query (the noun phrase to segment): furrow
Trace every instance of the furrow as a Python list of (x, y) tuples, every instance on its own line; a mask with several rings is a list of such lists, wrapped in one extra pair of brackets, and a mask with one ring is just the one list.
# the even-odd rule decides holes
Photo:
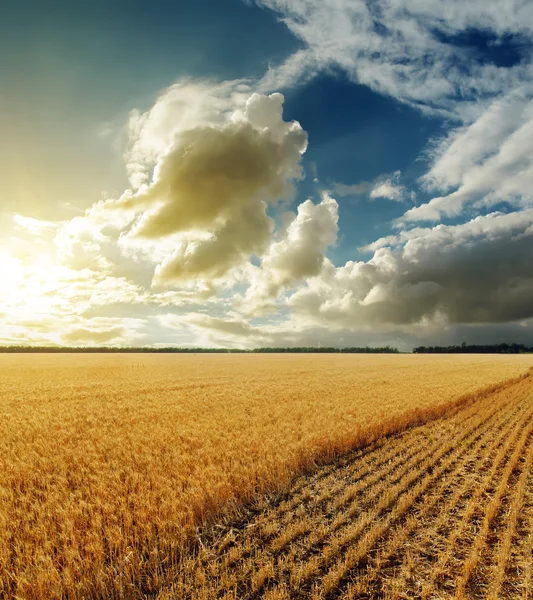
[[(511, 492), (509, 489), (508, 493), (512, 499), (508, 513), (503, 520), (507, 522), (505, 530), (497, 547), (496, 560), (494, 562), (490, 579), (489, 595), (488, 596), (490, 600), (496, 600), (503, 596), (502, 591), (506, 578), (506, 574), (510, 560), (513, 555), (514, 542), (516, 542), (516, 531), (520, 514), (523, 509), (524, 505), (527, 488), (527, 484), (533, 462), (533, 445), (530, 445), (521, 470), (519, 479), (516, 488)], [(508, 580), (508, 585), (505, 591), (505, 597), (509, 597), (518, 593), (518, 589), (514, 588)]]
[(526, 510), (524, 510), (519, 527), (519, 532), (520, 538), (516, 541), (519, 548), (517, 560), (517, 572), (516, 581), (519, 592), (516, 596), (524, 600), (533, 600), (533, 472), (530, 470), (528, 478), (528, 487), (526, 495)]
[[(414, 454), (423, 451), (424, 443), (417, 444), (422, 438), (418, 427), (374, 442), (367, 448), (353, 452), (337, 459), (334, 464), (324, 467), (312, 476), (302, 477), (295, 483), (289, 497), (278, 503), (274, 509), (267, 504), (267, 510), (255, 518), (252, 526), (254, 529), (262, 527), (261, 538), (274, 536), (278, 531), (272, 523), (279, 523), (283, 525), (292, 521), (294, 510), (298, 510), (302, 515), (304, 507), (310, 506), (316, 511), (317, 505), (326, 501), (337, 493), (339, 489), (346, 489), (346, 480), (353, 479), (360, 485), (365, 478), (374, 475), (374, 479), (384, 477), (383, 472), (376, 476), (376, 469), (388, 462), (391, 471)], [(217, 536), (219, 548), (230, 550), (237, 542), (239, 530), (232, 527), (228, 529), (220, 525)], [(452, 408), (448, 418), (452, 418), (460, 411), (466, 420), (476, 415), (472, 408), (479, 400), (469, 402), (462, 407)], [(406, 436), (413, 448), (412, 454), (403, 458), (395, 445), (390, 443), (404, 438)], [(339, 467), (346, 468), (345, 477), (339, 478)], [(380, 451), (385, 444), (388, 448), (388, 452), (384, 457)], [(211, 540), (205, 540), (205, 545), (209, 547), (213, 545)], [(326, 489), (322, 492), (316, 491), (318, 486)], [(447, 433), (442, 429), (441, 434)], [(265, 519), (264, 514), (268, 515)]]
[(523, 453), (533, 434), (533, 422), (530, 417), (528, 425), (522, 433), (518, 446), (512, 454), (505, 468), (495, 493), (490, 503), (486, 506), (480, 532), (476, 536), (471, 551), (464, 564), (462, 573), (457, 583), (455, 598), (460, 599), (465, 597), (466, 589), (476, 571), (491, 528), (513, 472), (516, 468)]
[[(220, 573), (225, 574), (230, 567), (237, 582), (251, 580), (259, 565), (265, 565), (264, 573), (268, 573), (273, 560), (281, 553), (282, 548), (276, 548), (276, 545), (268, 544), (268, 536), (263, 538), (251, 532), (244, 541), (244, 545), (234, 549), (234, 556), (226, 554), (218, 563)], [(352, 510), (344, 511), (340, 519), (335, 520), (334, 513), (331, 508), (322, 513), (312, 514), (315, 518), (312, 531), (301, 541), (300, 548), (315, 548), (320, 541), (330, 536), (347, 522), (356, 512), (360, 512), (359, 503), (352, 501)], [(368, 485), (364, 478), (358, 485), (363, 489), (369, 490), (373, 484), (377, 483), (389, 475), (394, 466), (401, 466), (401, 459), (395, 460), (393, 466), (383, 462), (383, 470), (375, 473)], [(289, 536), (286, 542), (296, 540), (296, 536)], [(210, 595), (215, 598), (216, 591), (211, 588)], [(217, 579), (215, 573), (210, 572), (211, 578)], [(278, 530), (278, 526), (274, 520), (273, 526)], [(277, 579), (282, 574), (277, 570)], [(299, 526), (296, 522), (294, 525), (297, 531)], [(308, 532), (308, 527), (301, 532)], [(317, 506), (314, 510), (318, 510), (321, 506)], [(342, 488), (346, 487), (345, 481)]]
[[(401, 452), (392, 448), (385, 456), (380, 456), (378, 452), (370, 458), (375, 460), (366, 460), (359, 465), (357, 469), (352, 468), (359, 463), (355, 462), (347, 468), (337, 470), (330, 480), (320, 480), (320, 486), (314, 487), (305, 503), (297, 503), (288, 511), (276, 519), (282, 526), (292, 520), (295, 510), (302, 514), (308, 508), (313, 512), (318, 512), (318, 510), (325, 506), (322, 512), (326, 513), (331, 512), (330, 502), (338, 502), (339, 495), (346, 494), (346, 503), (350, 501), (348, 490), (352, 490), (355, 486), (358, 490), (362, 490), (373, 485), (383, 476), (390, 473), (403, 464), (404, 458), (410, 458), (414, 455), (420, 453), (420, 449), (416, 444), (408, 442), (414, 447), (407, 457), (402, 457)], [(269, 514), (262, 522), (268, 525), (273, 521)], [(263, 539), (270, 537), (261, 530), (260, 534)], [(354, 485), (347, 487), (347, 481), (356, 481)]]
[[(357, 513), (361, 512), (361, 505), (355, 498), (364, 491), (370, 496), (374, 485), (386, 480), (390, 483), (399, 480), (416, 465), (420, 463), (428, 451), (427, 445), (419, 444), (418, 434), (414, 439), (407, 437), (401, 440), (411, 460), (405, 463), (406, 455), (391, 441), (391, 447), (383, 458), (376, 461), (382, 470), (372, 472), (366, 465), (360, 479), (350, 488), (350, 495), (341, 503), (333, 501), (320, 513), (321, 502), (312, 507), (312, 513), (315, 518), (312, 528), (305, 523), (309, 521), (309, 516), (303, 505), (297, 509), (303, 521), (291, 523), (292, 531), (285, 532), (287, 545), (282, 546), (274, 539), (269, 549), (266, 544), (271, 537), (253, 523), (246, 533), (246, 541), (244, 546), (236, 543), (213, 563), (215, 556), (207, 554), (203, 557), (207, 567), (210, 582), (217, 579), (217, 571), (224, 575), (232, 568), (234, 580), (243, 581), (251, 578), (258, 565), (267, 564), (265, 572), (269, 572), (271, 563), (290, 542), (294, 542), (300, 534), (309, 533), (309, 537), (302, 540), (299, 548), (313, 548), (316, 552), (316, 545), (322, 540), (330, 536), (347, 523)], [(280, 528), (275, 514), (261, 515), (261, 523), (265, 529), (269, 523), (275, 532)], [(435, 435), (430, 448), (438, 448), (447, 431), (441, 435)], [(348, 477), (343, 474), (339, 489), (346, 490), (346, 481)], [(397, 469), (401, 470), (395, 477), (389, 478)], [(210, 589), (210, 593), (213, 598), (216, 590)], [(348, 503), (351, 508), (342, 511)], [(342, 516), (334, 518), (340, 511)]]
[[(286, 512), (288, 517), (295, 508), (299, 509), (303, 506), (310, 505), (316, 511), (318, 505), (325, 503), (330, 498), (334, 497), (342, 490), (346, 491), (346, 481), (356, 481), (361, 488), (372, 485), (384, 475), (384, 471), (378, 471), (385, 465), (388, 473), (392, 473), (397, 467), (402, 465), (409, 459), (421, 452), (419, 441), (423, 438), (423, 434), (415, 430), (408, 432), (404, 432), (388, 439), (369, 452), (361, 456), (361, 451), (343, 458), (335, 464), (333, 468), (328, 467), (328, 474), (327, 478), (313, 476), (307, 478), (308, 484), (303, 493), (293, 497), (291, 491), (291, 498), (282, 505), (279, 511), (273, 512), (269, 511), (267, 519), (271, 521), (271, 516), (280, 520), (281, 514)], [(400, 452), (404, 444), (412, 450), (403, 457)], [(400, 447), (392, 442), (401, 442)], [(385, 445), (385, 453), (381, 452)], [(319, 496), (321, 489), (325, 490)], [(284, 514), (283, 520), (287, 520)]]
[[(398, 528), (392, 532), (387, 542), (370, 559), (372, 567), (366, 569), (364, 574), (347, 587), (346, 600), (361, 597), (376, 596), (384, 592), (394, 595), (394, 590), (405, 591), (408, 587), (408, 580), (413, 568), (412, 554), (425, 555), (429, 554), (427, 547), (434, 543), (438, 531), (445, 527), (452, 517), (451, 512), (461, 501), (465, 501), (475, 484), (475, 472), (464, 474), (466, 466), (470, 463), (474, 463), (482, 468), (490, 462), (495, 451), (504, 441), (508, 434), (508, 428), (513, 427), (513, 418), (518, 419), (518, 408), (510, 414), (504, 413), (499, 420), (492, 428), (487, 429), (469, 454), (459, 461), (456, 466), (431, 492), (429, 498), (425, 497)], [(425, 527), (423, 533), (418, 534), (419, 539), (408, 540), (422, 523), (428, 523), (432, 526)], [(394, 563), (398, 564), (400, 550), (404, 556), (400, 562), (402, 570), (400, 577), (394, 577)], [(500, 433), (487, 444), (487, 438), (493, 438), (493, 429), (499, 429)], [(421, 564), (417, 564), (417, 579), (421, 579)], [(423, 565), (427, 564), (428, 558), (424, 556)], [(382, 583), (387, 580), (387, 587)]]
[[(394, 500), (391, 504), (392, 510), (383, 518), (379, 505), (377, 510), (368, 515), (369, 521), (375, 524), (363, 535), (359, 535), (353, 541), (358, 540), (318, 583), (315, 587), (313, 598), (328, 598), (338, 591), (339, 584), (346, 578), (349, 571), (359, 566), (377, 541), (382, 538), (395, 522), (404, 517), (407, 512), (418, 498), (422, 496), (431, 485), (451, 469), (458, 459), (469, 450), (469, 445), (475, 441), (480, 435), (473, 431), (470, 435), (466, 434), (463, 438), (467, 443), (461, 445), (460, 449), (452, 450), (460, 439), (453, 438), (447, 446), (439, 454), (428, 461), (419, 472), (407, 478), (406, 485), (399, 489), (391, 490), (390, 495)], [(427, 472), (431, 465), (433, 472)], [(468, 441), (468, 437), (473, 437)]]
[[(373, 502), (375, 497), (381, 497), (381, 503), (378, 507), (378, 513), (386, 511), (393, 502), (396, 495), (414, 483), (424, 471), (424, 466), (417, 471), (413, 471), (413, 466), (425, 464), (418, 458), (416, 461), (405, 466), (397, 478), (379, 477), (380, 485), (377, 490), (371, 490), (357, 501), (352, 502), (348, 509), (343, 511), (339, 517), (322, 529), (315, 527), (311, 538), (313, 555), (307, 562), (303, 561), (301, 556), (293, 557), (292, 564), (298, 564), (296, 573), (292, 572), (289, 576), (289, 587), (294, 592), (303, 585), (308, 577), (317, 577), (338, 554), (358, 536), (363, 533), (372, 523), (369, 515), (373, 514)], [(444, 454), (454, 445), (454, 441), (447, 440), (448, 446), (443, 451), (439, 440), (431, 446), (426, 445), (421, 454), (425, 455), (432, 454), (432, 449), (437, 452), (431, 460), (437, 460), (439, 453)], [(473, 427), (471, 431), (475, 430), (483, 424), (479, 420)], [(458, 435), (460, 439), (470, 432), (461, 431)], [(389, 493), (383, 494), (383, 487), (389, 488)], [(278, 581), (285, 573), (278, 573)], [(359, 514), (359, 519), (352, 521)]]
[[(421, 452), (419, 444), (407, 438), (407, 442), (413, 449), (405, 458), (398, 447), (391, 445), (383, 456), (381, 452), (384, 443), (374, 443), (370, 452), (358, 451), (342, 458), (333, 465), (329, 465), (307, 479), (307, 486), (302, 489), (302, 481), (306, 481), (305, 476), (296, 482), (297, 493), (291, 496), (273, 508), (267, 508), (247, 525), (246, 535), (255, 537), (258, 544), (263, 544), (268, 540), (279, 534), (284, 525), (290, 524), (296, 515), (305, 515), (308, 509), (314, 513), (318, 512), (324, 504), (341, 491), (346, 490), (346, 481), (356, 481), (356, 485), (362, 489), (373, 484), (402, 464), (405, 459)], [(230, 557), (230, 562), (225, 563), (225, 567), (232, 566), (238, 558), (232, 548), (238, 544), (240, 531), (234, 527), (230, 527), (228, 532), (220, 540), (215, 551), (217, 558), (223, 560), (224, 556)], [(212, 544), (208, 553), (200, 553), (199, 560), (209, 562), (213, 559)], [(404, 433), (394, 437), (403, 440)], [(247, 557), (238, 555), (239, 560)], [(326, 476), (321, 472), (326, 470)], [(386, 472), (379, 469), (386, 468)]]
[(468, 545), (468, 540), (461, 547), (459, 543), (468, 533), (468, 528), (480, 500), (488, 494), (490, 489), (498, 479), (498, 474), (505, 466), (505, 457), (512, 449), (531, 416), (531, 410), (528, 405), (524, 411), (525, 416), (515, 426), (504, 446), (502, 446), (494, 458), (488, 473), (478, 473), (479, 483), (462, 514), (457, 515), (454, 526), (439, 553), (429, 580), (424, 583), (421, 596), (426, 599), (434, 597), (435, 589), (439, 588), (444, 593), (449, 593), (450, 585), (453, 589), (453, 579), (450, 575), (450, 561), (454, 558), (456, 563), (461, 564), (464, 559), (463, 551)]
[[(408, 473), (400, 483), (391, 487), (385, 482), (388, 488), (387, 493), (382, 495), (376, 509), (369, 506), (369, 510), (364, 515), (337, 535), (331, 548), (326, 547), (323, 552), (325, 556), (314, 558), (319, 567), (318, 571), (323, 571), (331, 561), (337, 557), (344, 548), (356, 542), (358, 538), (368, 539), (369, 534), (366, 530), (371, 528), (373, 521), (383, 517), (382, 513), (390, 511), (399, 495), (403, 494), (407, 488), (416, 484), (417, 480), (423, 476), (424, 471), (451, 451), (457, 445), (457, 441), (466, 438), (472, 433), (474, 439), (478, 437), (475, 433), (491, 415), (477, 420), (470, 430), (462, 430), (454, 437), (450, 437), (445, 448), (441, 449), (424, 463), (416, 473)], [(334, 581), (335, 577), (330, 573), (318, 586), (319, 590), (333, 588), (337, 585)], [(343, 571), (341, 558), (337, 570), (338, 574)], [(323, 577), (316, 573), (315, 579)], [(342, 579), (342, 575), (336, 579)], [(463, 450), (457, 454), (462, 454)]]
[[(491, 563), (491, 600), (510, 589), (516, 589), (516, 578), (509, 566), (510, 557), (485, 561), (492, 526), (501, 520), (501, 509), (510, 509), (511, 519), (500, 526), (500, 546), (515, 546), (514, 540), (533, 525), (533, 514), (528, 513), (528, 522), (522, 512), (528, 505), (532, 483), (528, 475), (533, 459), (523, 460), (523, 451), (533, 433), (531, 400), (522, 402), (527, 383), (518, 383), (474, 401), (454, 414), (391, 437), (366, 449), (350, 453), (306, 478), (299, 478), (282, 500), (265, 499), (262, 512), (210, 539), (199, 532), (200, 553), (183, 561), (170, 593), (163, 598), (266, 600), (356, 598), (425, 598), (448, 597), (452, 592), (469, 593), (473, 573), (478, 581), (480, 567)], [(525, 551), (513, 558), (527, 577), (520, 587), (525, 599), (531, 592), (531, 572)], [(471, 572), (463, 571), (463, 590), (443, 574), (455, 572), (466, 554), (473, 564)], [(481, 521), (481, 531), (471, 548), (472, 527)], [(521, 491), (518, 496), (504, 493), (507, 484)], [(490, 497), (489, 511), (481, 515), (483, 498)]]
[[(424, 528), (421, 541), (423, 545), (420, 552), (424, 557), (417, 563), (416, 572), (418, 582), (424, 581), (427, 595), (432, 588), (432, 579), (431, 570), (437, 560), (435, 552), (439, 547), (446, 546), (448, 538), (453, 536), (457, 521), (469, 502), (483, 478), (483, 474), (490, 470), (497, 450), (506, 439), (508, 435), (508, 429), (502, 429), (497, 442), (482, 451), (484, 458), (469, 457), (464, 469), (463, 478), (466, 484), (470, 481), (470, 488), (466, 489), (464, 494), (459, 487), (459, 481), (454, 487), (455, 491), (451, 499), (448, 503), (450, 514), (445, 511), (440, 512), (436, 522), (429, 528)], [(524, 408), (517, 404), (512, 412), (505, 417), (506, 413), (504, 412), (504, 424), (509, 424), (510, 428), (514, 426), (516, 421), (524, 412)], [(515, 418), (515, 422), (511, 422), (510, 418)], [(390, 585), (395, 585), (393, 580)], [(396, 587), (400, 587), (399, 583)]]

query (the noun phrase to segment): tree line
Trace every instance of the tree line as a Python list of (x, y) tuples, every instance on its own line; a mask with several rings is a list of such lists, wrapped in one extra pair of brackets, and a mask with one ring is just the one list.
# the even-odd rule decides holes
[[(9, 346), (0, 346), (0, 353), (158, 353), (163, 354), (178, 353), (213, 353), (217, 354), (232, 353), (323, 353), (384, 354), (399, 353), (398, 348), (389, 346), (379, 347), (346, 347), (342, 348), (330, 347), (264, 347), (252, 349), (232, 348), (178, 347), (106, 347), (84, 346), (77, 347), (57, 346), (43, 346), (11, 345)], [(440, 346), (420, 346), (413, 349), (413, 353), (428, 353), (433, 354), (456, 353), (486, 353), (510, 354), (533, 353), (533, 347), (529, 347), (523, 344), (511, 343), (480, 345), (473, 345), (464, 343), (460, 345)]]
[(533, 347), (529, 347), (523, 344), (514, 343), (510, 343), (475, 345), (467, 344), (464, 341), (461, 345), (443, 346), (420, 346), (413, 349), (413, 353), (435, 353), (439, 354), (446, 353), (486, 353), (509, 354), (533, 353)]
[(398, 349), (390, 346), (380, 347), (348, 347), (344, 348), (324, 347), (267, 347), (252, 349), (226, 348), (166, 347), (75, 347), (51, 346), (12, 346), (0, 346), (0, 353), (218, 353), (334, 353), (399, 353)]

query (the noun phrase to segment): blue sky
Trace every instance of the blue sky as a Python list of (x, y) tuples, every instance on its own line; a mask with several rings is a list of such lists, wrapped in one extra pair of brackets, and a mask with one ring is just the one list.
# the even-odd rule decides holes
[[(8, 0), (0, 9), (0, 51), (3, 57), (2, 76), (2, 131), (8, 131), (4, 151), (7, 156), (6, 171), (21, 170), (20, 161), (30, 176), (45, 182), (45, 190), (31, 190), (31, 196), (42, 194), (47, 196), (39, 209), (41, 215), (63, 216), (53, 209), (58, 201), (89, 205), (105, 190), (122, 191), (127, 184), (121, 155), (97, 132), (108, 126), (120, 129), (132, 108), (150, 108), (160, 91), (180, 77), (227, 79), (262, 76), (270, 60), (279, 61), (300, 45), (272, 13), (240, 2), (220, 2), (201, 0), (189, 3), (170, 1), (114, 1), (98, 0), (91, 3), (59, 1), (48, 2)], [(7, 201), (16, 204), (31, 202), (22, 191), (10, 191)], [(81, 180), (86, 190), (79, 190)], [(70, 169), (65, 175), (65, 163)]]
[(521, 0), (458, 2), (403, 0), (250, 0), (45, 2), (5, 2), (0, 9), (0, 122), (3, 138), (0, 148), (0, 252), (5, 268), (0, 334), (1, 343), (158, 344), (231, 346), (389, 343), (407, 349), (420, 343), (533, 340), (533, 6)]

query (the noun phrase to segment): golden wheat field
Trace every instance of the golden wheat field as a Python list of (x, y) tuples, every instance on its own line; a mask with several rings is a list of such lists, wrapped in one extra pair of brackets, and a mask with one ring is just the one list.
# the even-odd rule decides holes
[(211, 535), (197, 554), (189, 558), (177, 581), (158, 598), (258, 598), (282, 600), (293, 598), (328, 599), (399, 598), (533, 598), (533, 389), (531, 377), (511, 384), (489, 396), (475, 397), (443, 418), (386, 439), (381, 438), (362, 450), (347, 454), (310, 476), (300, 478), (282, 498), (270, 501), (261, 510), (251, 511), (246, 519)]
[(4, 355), (0, 356), (0, 598), (293, 598), (531, 597), (531, 537), (533, 518), (532, 452), (533, 398), (531, 356), (325, 355)]

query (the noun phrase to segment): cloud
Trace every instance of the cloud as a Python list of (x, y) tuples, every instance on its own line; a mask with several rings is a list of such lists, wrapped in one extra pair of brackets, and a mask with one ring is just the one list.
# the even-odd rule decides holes
[(324, 62), (311, 50), (307, 48), (298, 50), (287, 58), (284, 62), (276, 66), (270, 66), (265, 74), (259, 82), (257, 86), (259, 90), (266, 93), (304, 84), (315, 76), (318, 71), (325, 67)]
[(263, 256), (260, 267), (253, 269), (250, 285), (246, 294), (245, 304), (249, 310), (258, 308), (258, 304), (276, 297), (280, 291), (299, 281), (318, 275), (322, 270), (325, 260), (325, 253), (328, 247), (335, 243), (338, 229), (338, 203), (325, 192), (321, 202), (315, 205), (311, 200), (307, 200), (298, 206), (297, 214), (288, 225), (281, 239), (273, 242)]
[(150, 184), (153, 169), (164, 155), (174, 146), (182, 133), (203, 126), (207, 123), (221, 126), (237, 107), (242, 107), (251, 93), (249, 83), (243, 80), (216, 82), (189, 79), (185, 78), (177, 82), (165, 90), (157, 99), (152, 108), (145, 112), (134, 110), (130, 112), (128, 123), (129, 146), (125, 155), (126, 167), (132, 187), (137, 190), (144, 184)]
[(71, 330), (67, 333), (63, 334), (62, 339), (65, 343), (70, 344), (97, 345), (102, 344), (123, 342), (127, 337), (125, 329), (121, 327), (115, 327), (107, 329), (98, 330), (83, 328), (76, 328)]
[(221, 334), (229, 335), (230, 337), (239, 338), (248, 337), (252, 335), (259, 337), (264, 336), (261, 332), (261, 328), (255, 327), (251, 325), (244, 319), (222, 319), (199, 313), (197, 314), (192, 313), (183, 318), (183, 323), (204, 329), (209, 329)]
[[(236, 317), (227, 318), (213, 317), (198, 312), (182, 318), (170, 314), (165, 321), (166, 326), (182, 331), (187, 328), (192, 328), (194, 338), (209, 346), (246, 348), (267, 347), (330, 347), (393, 346), (405, 350), (410, 350), (415, 346), (425, 342), (426, 329), (403, 328), (377, 330), (369, 327), (360, 327), (355, 329), (351, 327), (317, 325), (302, 319), (290, 318), (284, 322), (254, 325), (245, 319)], [(518, 339), (522, 341), (533, 340), (533, 333), (524, 327), (495, 326), (490, 328), (492, 333), (497, 335), (502, 339)], [(448, 330), (439, 338), (434, 337), (437, 332), (431, 331), (430, 342), (451, 339), (455, 341), (484, 339), (484, 332), (479, 328), (468, 331), (463, 326), (456, 337), (452, 330)], [(505, 332), (513, 332), (510, 338), (501, 337)]]
[[(329, 332), (322, 327), (309, 327), (305, 324), (291, 321), (273, 324), (254, 325), (242, 317), (221, 318), (199, 313), (192, 313), (181, 319), (167, 319), (166, 324), (171, 327), (178, 328), (188, 327), (196, 331), (195, 337), (201, 336), (206, 344), (224, 347), (228, 346), (245, 348), (264, 347), (284, 347), (329, 345), (333, 346), (346, 345), (363, 345), (368, 343), (368, 333), (345, 331), (339, 335), (339, 331)], [(381, 337), (377, 334), (375, 338)]]
[(55, 335), (59, 337), (59, 343), (68, 345), (97, 346), (101, 344), (119, 346), (138, 344), (144, 336), (144, 330), (147, 320), (139, 318), (111, 317), (98, 317), (88, 318), (77, 316), (68, 318), (62, 326), (56, 326)]
[[(160, 240), (177, 235), (173, 240), (175, 247), (161, 262), (156, 270), (154, 283), (164, 284), (204, 277), (210, 278), (220, 276), (247, 260), (253, 254), (260, 255), (268, 243), (274, 222), (267, 216), (265, 203), (292, 198), (294, 181), (302, 178), (301, 157), (307, 146), (307, 135), (297, 122), (284, 122), (282, 116), (283, 98), (281, 94), (262, 95), (255, 93), (248, 97), (242, 108), (236, 108), (231, 114), (226, 110), (210, 121), (199, 123), (200, 117), (196, 112), (191, 122), (179, 126), (190, 128), (175, 132), (174, 144), (160, 157), (155, 169), (152, 183), (141, 187), (137, 192), (124, 194), (119, 200), (104, 203), (109, 211), (132, 211), (139, 214), (132, 227), (123, 237), (132, 239)], [(179, 86), (172, 91), (173, 98), (183, 88)], [(187, 103), (189, 99), (186, 93), (183, 102)]]
[(402, 217), (401, 222), (434, 221), (462, 214), (467, 206), (489, 207), (503, 201), (515, 206), (533, 206), (533, 85), (520, 88), (493, 102), (481, 116), (471, 125), (453, 131), (434, 149), (434, 161), (429, 171), (423, 176), (422, 181), (429, 189), (443, 189), (458, 188), (452, 193), (434, 198), (428, 202), (410, 210)]
[[(58, 224), (54, 241), (58, 257), (64, 266), (77, 270), (88, 269), (109, 274), (113, 271), (116, 261), (119, 257), (119, 252), (117, 248), (117, 241), (122, 230), (130, 224), (135, 217), (135, 213), (127, 210), (119, 211), (110, 211), (105, 208), (109, 201), (100, 200), (87, 209), (84, 214)], [(129, 197), (129, 192), (125, 192), (124, 196)]]
[(59, 227), (59, 223), (55, 222), (40, 220), (18, 214), (13, 214), (13, 220), (17, 227), (34, 235), (39, 235), (45, 232), (53, 232)]
[(269, 80), (281, 85), (299, 81), (298, 70), (307, 74), (311, 68), (314, 73), (331, 68), (341, 68), (356, 82), (424, 110), (467, 119), (478, 111), (478, 100), (498, 96), (502, 91), (509, 90), (531, 75), (527, 45), (516, 43), (516, 50), (524, 60), (506, 68), (480, 58), (474, 51), (463, 44), (453, 43), (454, 37), (469, 31), (481, 31), (496, 43), (505, 36), (515, 36), (514, 40), (529, 39), (533, 30), (533, 9), (529, 4), (511, 1), (481, 0), (465, 3), (460, 0), (452, 0), (443, 4), (437, 0), (412, 1), (402, 0), (376, 0), (372, 2), (355, 0), (256, 0), (258, 4), (277, 11), (290, 31), (306, 45), (280, 66), (278, 78), (274, 69), (268, 74)]
[(159, 237), (193, 229), (206, 229), (235, 210), (250, 202), (265, 199), (273, 201), (290, 196), (292, 189), (291, 180), (301, 178), (300, 158), (307, 146), (307, 136), (297, 122), (287, 123), (282, 120), (283, 95), (262, 96), (254, 93), (248, 100), (244, 111), (233, 115), (230, 121), (219, 127), (208, 124), (182, 132), (178, 142), (159, 162), (151, 185), (135, 194), (125, 198), (119, 203), (120, 207), (146, 209), (132, 234), (145, 237)]
[[(268, 79), (285, 87), (318, 73), (341, 69), (354, 81), (420, 110), (424, 113), (444, 117), (457, 126), (428, 154), (434, 164), (421, 181), (431, 191), (438, 191), (431, 200), (406, 212), (397, 224), (439, 220), (461, 216), (465, 210), (480, 212), (503, 201), (518, 207), (532, 206), (533, 154), (532, 84), (533, 80), (533, 4), (511, 0), (440, 1), (382, 0), (256, 0), (258, 4), (276, 11), (293, 34), (305, 45), (276, 69), (269, 70)], [(373, 189), (373, 196), (398, 200), (406, 197), (392, 182)], [(352, 186), (337, 185), (335, 192), (341, 195), (368, 193), (365, 182)], [(507, 62), (498, 62), (498, 46), (514, 58)], [(486, 46), (475, 45), (480, 38)]]
[(428, 229), (421, 227), (415, 227), (415, 228), (403, 230), (396, 234), (382, 237), (367, 245), (359, 248), (360, 252), (374, 252), (377, 250), (388, 246), (393, 247), (397, 247), (404, 244), (411, 239), (419, 237), (427, 233)]
[(394, 201), (404, 201), (408, 196), (406, 188), (400, 183), (401, 171), (396, 171), (389, 175), (383, 175), (377, 178), (373, 181), (364, 181), (350, 185), (339, 183), (334, 184), (334, 192), (340, 196), (352, 196), (367, 195), (371, 200), (380, 199), (386, 199)]
[(8, 254), (0, 256), (3, 267), (3, 276), (0, 280), (0, 311), (6, 314), (12, 323), (26, 321), (47, 323), (48, 319), (53, 319), (58, 331), (63, 330), (68, 319), (77, 318), (95, 307), (108, 307), (114, 304), (144, 304), (148, 302), (149, 294), (139, 286), (122, 277), (113, 277), (104, 272), (87, 269), (80, 270), (67, 267), (52, 256), (43, 255), (38, 258), (34, 257), (29, 261), (16, 258)]
[(127, 258), (144, 262), (143, 269), (155, 268), (154, 284), (164, 286), (202, 279), (204, 288), (215, 278), (221, 277), (253, 255), (260, 255), (268, 245), (275, 224), (268, 215), (266, 204), (293, 197), (293, 182), (303, 177), (300, 160), (307, 147), (307, 136), (297, 122), (284, 122), (282, 116), (283, 96), (252, 94), (243, 82), (225, 82), (217, 84), (183, 80), (162, 94), (150, 112), (130, 114), (131, 147), (127, 155), (128, 169), (144, 182), (153, 170), (152, 180), (135, 191), (126, 190), (120, 198), (98, 201), (82, 215), (60, 224), (55, 239), (61, 261), (70, 268), (87, 269), (113, 274)]
[[(260, 3), (276, 10), (305, 45), (278, 67), (270, 68), (261, 82), (239, 81), (219, 82), (181, 80), (162, 93), (149, 111), (131, 111), (128, 124), (129, 145), (125, 157), (131, 187), (120, 198), (98, 201), (82, 215), (58, 224), (15, 215), (16, 234), (27, 241), (53, 239), (59, 261), (28, 267), (21, 253), (3, 275), (0, 311), (9, 325), (3, 328), (3, 339), (76, 344), (131, 344), (142, 338), (147, 321), (185, 344), (265, 346), (390, 344), (408, 348), (431, 334), (431, 342), (457, 335), (481, 340), (481, 330), (527, 337), (532, 327), (533, 249), (533, 96), (529, 55), (508, 68), (473, 59), (472, 50), (449, 40), (468, 30), (480, 30), (495, 43), (531, 34), (530, 8), (489, 0), (483, 3), (389, 0), (265, 0)], [(450, 117), (455, 129), (430, 146), (426, 156), (431, 166), (419, 183), (435, 198), (410, 210), (397, 222), (403, 228), (361, 249), (373, 253), (369, 259), (335, 266), (327, 256), (338, 235), (338, 204), (327, 192), (316, 202), (305, 200), (294, 213), (277, 211), (278, 201), (294, 199), (294, 185), (303, 177), (302, 157), (307, 147), (307, 135), (298, 123), (283, 121), (283, 95), (252, 93), (252, 88), (265, 92), (307, 80), (319, 71), (341, 69), (355, 81), (430, 113)], [(403, 202), (410, 197), (397, 172), (351, 185), (336, 183), (332, 193)], [(467, 216), (470, 220), (459, 225), (413, 226), (413, 223)], [(515, 212), (471, 217), (503, 201)], [(120, 311), (120, 318), (101, 317)], [(168, 314), (153, 314), (162, 306)], [(142, 315), (128, 321), (125, 314)]]
[(297, 314), (304, 315), (316, 324), (352, 327), (370, 326), (378, 330), (384, 327), (410, 325), (429, 326), (433, 323), (442, 327), (448, 324), (498, 323), (533, 318), (533, 271), (533, 239), (531, 235), (533, 219), (533, 208), (510, 214), (495, 213), (457, 226), (439, 225), (433, 228), (420, 228), (406, 237), (402, 232), (396, 240), (386, 239), (390, 243), (396, 242), (399, 246), (396, 250), (386, 247), (378, 247), (369, 262), (349, 262), (337, 269), (330, 263), (323, 269), (319, 277), (312, 279), (288, 299), (287, 304)]
[(125, 345), (131, 345), (139, 342), (144, 336), (145, 320), (141, 318), (111, 317), (86, 317), (66, 312), (63, 314), (42, 312), (33, 314), (29, 313), (8, 313), (8, 318), (0, 330), (0, 343), (5, 344), (70, 345), (98, 345), (102, 344)]
[(350, 184), (336, 183), (333, 188), (336, 195), (342, 197), (354, 195), (355, 196), (363, 195), (367, 195), (372, 190), (374, 183), (366, 181), (363, 181), (355, 184)]
[(391, 178), (375, 185), (370, 192), (370, 199), (376, 199), (381, 198), (396, 201), (402, 201), (405, 196), (405, 189), (401, 186), (397, 184), (395, 178)]
[(110, 263), (102, 254), (102, 247), (108, 239), (102, 232), (102, 228), (87, 216), (83, 217), (76, 217), (62, 224), (55, 238), (58, 254), (63, 263), (75, 269), (83, 270), (87, 268), (104, 272), (110, 270)]
[(219, 229), (200, 240), (182, 241), (174, 252), (165, 258), (156, 268), (154, 278), (154, 285), (163, 285), (168, 282), (193, 279), (199, 276), (209, 279), (220, 277), (234, 266), (243, 263), (252, 254), (260, 255), (270, 240), (273, 228), (273, 221), (266, 215), (266, 204), (262, 202), (257, 202), (233, 212)]

